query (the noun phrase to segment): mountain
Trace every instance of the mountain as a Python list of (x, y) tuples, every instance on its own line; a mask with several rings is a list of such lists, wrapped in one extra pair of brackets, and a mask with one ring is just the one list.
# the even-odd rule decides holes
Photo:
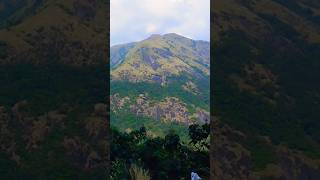
[(318, 129), (320, 125), (318, 120), (320, 116), (318, 102), (320, 89), (318, 83), (320, 75), (318, 69), (320, 63), (318, 59), (320, 50), (319, 1), (311, 0), (225, 0), (227, 1), (217, 0), (212, 3), (213, 27), (213, 52), (214, 56), (213, 67), (214, 77), (212, 82), (215, 88), (213, 92), (214, 102), (214, 124), (212, 144), (212, 162), (214, 166), (212, 173), (220, 179), (320, 179), (320, 163), (319, 149), (320, 145)]
[[(123, 129), (128, 129), (144, 124), (150, 127), (155, 123), (164, 127), (163, 130), (152, 128), (150, 129), (156, 134), (162, 134), (175, 126), (186, 136), (186, 126), (195, 123), (206, 123), (209, 119), (209, 89), (210, 67), (210, 43), (205, 41), (198, 41), (190, 39), (174, 33), (160, 35), (152, 35), (146, 39), (138, 42), (114, 46), (110, 48), (111, 56), (111, 109), (114, 114), (111, 117), (111, 123)], [(184, 126), (184, 130), (180, 128)]]
[(31, 0), (27, 1), (10, 1), (3, 3), (2, 8), (4, 20), (12, 22), (13, 23), (6, 23), (5, 28), (0, 29), (0, 34), (1, 46), (3, 50), (0, 64), (25, 63), (39, 64), (48, 63), (48, 59), (56, 59), (54, 61), (59, 61), (71, 65), (78, 65), (76, 66), (104, 63), (107, 58), (106, 54), (100, 51), (101, 47), (107, 50), (106, 42), (107, 42), (105, 19), (108, 18), (108, 14), (105, 10), (106, 2), (95, 0), (91, 1), (85, 0), (57, 1), (53, 0)]
[(0, 93), (0, 161), (0, 179), (105, 179), (108, 175), (108, 156), (109, 151), (107, 111), (105, 74), (108, 61), (107, 49), (108, 45), (107, 27), (108, 17), (108, 2), (97, 0), (72, 0), (68, 1), (60, 0), (11, 0), (9, 1), (0, 1), (0, 82), (1, 86)]
[(137, 42), (113, 46), (110, 48), (111, 64), (110, 103), (110, 117), (113, 136), (111, 147), (111, 178), (116, 179), (129, 179), (126, 175), (132, 164), (137, 164), (148, 172), (151, 179), (190, 179), (190, 172), (195, 171), (204, 179), (209, 179), (209, 130), (209, 122), (210, 72), (210, 42), (200, 41), (190, 39), (174, 33), (161, 35), (153, 35), (143, 40)]
[(131, 82), (140, 82), (142, 81), (157, 82), (161, 84), (166, 84), (166, 78), (171, 76), (184, 74), (190, 76), (202, 78), (209, 76), (209, 67), (210, 59), (209, 52), (210, 47), (209, 42), (201, 41), (195, 41), (173, 33), (172, 34), (158, 35), (153, 35), (145, 40), (138, 42), (140, 43), (126, 45), (120, 50), (113, 52), (114, 50), (120, 46), (111, 47), (111, 57), (116, 53), (123, 53), (121, 58), (120, 56), (117, 62), (120, 65), (112, 70), (111, 75), (111, 80), (127, 80)]
[(37, 10), (42, 4), (45, 1), (41, 0), (29, 0), (25, 1), (21, 0), (8, 0), (10, 1), (6, 1), (0, 2), (0, 19), (1, 17), (0, 23), (0, 27), (2, 28), (11, 26), (15, 25), (19, 23), (26, 17), (35, 14)]
[(126, 44), (113, 46), (110, 48), (110, 65), (111, 69), (113, 69), (121, 64), (125, 58), (125, 57), (130, 50), (134, 47), (136, 43), (130, 43)]

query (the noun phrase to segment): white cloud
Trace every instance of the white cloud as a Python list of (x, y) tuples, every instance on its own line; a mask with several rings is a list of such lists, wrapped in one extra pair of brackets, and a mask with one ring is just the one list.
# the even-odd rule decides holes
[(146, 33), (152, 33), (156, 32), (157, 28), (156, 25), (152, 24), (148, 24), (146, 28)]
[(111, 17), (110, 21), (111, 39), (111, 45), (141, 40), (146, 38), (152, 34), (162, 34), (174, 32), (194, 39), (198, 39), (209, 40), (210, 32), (210, 0), (111, 0)]

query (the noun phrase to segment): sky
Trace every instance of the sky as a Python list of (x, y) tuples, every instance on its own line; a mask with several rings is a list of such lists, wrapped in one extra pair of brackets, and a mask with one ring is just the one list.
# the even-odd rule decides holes
[(111, 0), (110, 11), (111, 15), (110, 24), (110, 40), (111, 46), (113, 45), (139, 41), (147, 38), (153, 34), (157, 34), (176, 33), (192, 39), (210, 41), (210, 0)]

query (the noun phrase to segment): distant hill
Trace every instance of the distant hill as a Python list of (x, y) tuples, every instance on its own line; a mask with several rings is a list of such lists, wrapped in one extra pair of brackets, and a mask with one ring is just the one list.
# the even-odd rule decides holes
[(12, 3), (2, 3), (2, 9), (7, 15), (3, 15), (6, 22), (15, 20), (14, 23), (7, 23), (5, 27), (0, 30), (0, 39), (2, 48), (8, 53), (2, 55), (0, 63), (3, 64), (21, 62), (30, 62), (34, 64), (48, 63), (48, 59), (74, 65), (84, 65), (101, 63), (105, 63), (107, 58), (104, 53), (99, 50), (104, 47), (107, 52), (106, 44), (107, 40), (106, 32), (107, 28), (104, 22), (108, 15), (105, 9), (107, 3), (102, 1), (72, 0), (70, 1), (56, 0), (34, 1), (30, 0), (28, 1), (12, 1)]
[(11, 26), (17, 25), (19, 23), (23, 21), (23, 19), (29, 16), (36, 14), (39, 7), (41, 7), (42, 3), (46, 1), (43, 0), (10, 0), (6, 1), (0, 2), (0, 28), (8, 28)]
[(108, 155), (109, 151), (108, 130), (106, 94), (107, 83), (105, 81), (106, 76), (108, 37), (107, 31), (108, 13), (108, 2), (100, 0), (28, 0), (22, 1), (18, 0), (0, 1), (0, 82), (1, 86), (0, 93), (0, 179), (105, 179), (108, 175)]
[(213, 152), (215, 167), (211, 170), (221, 179), (229, 179), (226, 177), (239, 177), (245, 179), (320, 179), (319, 163), (320, 159), (319, 149), (320, 145), (318, 130), (320, 126), (319, 120), (320, 114), (319, 97), (320, 87), (318, 83), (320, 76), (319, 70), (320, 34), (319, 18), (320, 2), (313, 0), (218, 0), (213, 2), (213, 49), (213, 83), (215, 88), (213, 92), (214, 104), (215, 127), (213, 131), (215, 135)]

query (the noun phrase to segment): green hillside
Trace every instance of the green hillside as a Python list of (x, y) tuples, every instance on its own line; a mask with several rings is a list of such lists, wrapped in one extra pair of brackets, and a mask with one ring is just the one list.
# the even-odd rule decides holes
[[(320, 75), (318, 70), (320, 63), (318, 59), (320, 50), (319, 37), (320, 28), (317, 19), (319, 15), (319, 2), (310, 0), (295, 0), (291, 1), (279, 0), (253, 0), (237, 1), (233, 0), (223, 1), (218, 0), (213, 3), (213, 14), (216, 18), (213, 27), (215, 31), (213, 50), (214, 58), (213, 67), (214, 77), (212, 82), (215, 86), (214, 95), (214, 115), (216, 120), (213, 137), (217, 137), (213, 144), (213, 161), (217, 163), (212, 170), (219, 178), (224, 179), (229, 176), (236, 176), (246, 179), (316, 179), (320, 177), (319, 163), (320, 158), (319, 150), (320, 146), (319, 135), (319, 87), (318, 83)], [(236, 158), (228, 159), (222, 159), (230, 154), (234, 154)], [(245, 167), (241, 170), (237, 168), (224, 168), (228, 166)]]
[[(204, 41), (195, 41), (173, 33), (162, 35), (153, 35), (146, 39), (139, 42), (115, 46), (111, 48), (111, 57), (114, 57), (114, 66), (111, 70), (111, 112), (111, 124), (124, 130), (129, 130), (143, 124), (147, 126), (155, 136), (162, 134), (169, 129), (171, 123), (178, 123), (182, 127), (186, 127), (193, 123), (202, 123), (209, 122), (209, 91), (210, 87), (209, 80), (209, 43)], [(179, 128), (179, 125), (172, 125), (172, 129), (177, 130), (179, 135), (186, 137), (187, 130)]]
[(107, 56), (104, 50), (108, 47), (105, 23), (108, 17), (105, 11), (108, 6), (106, 2), (81, 0), (67, 1), (46, 0), (40, 1), (0, 1), (1, 22), (0, 37), (0, 87), (0, 179), (105, 179), (108, 175), (109, 133), (107, 117), (106, 92), (107, 86), (105, 82), (107, 62), (105, 60)]
[(210, 71), (209, 42), (192, 40), (176, 34), (172, 33), (163, 35), (153, 35), (146, 39), (138, 42), (114, 46), (110, 49), (111, 55), (110, 113), (111, 125), (113, 133), (113, 140), (111, 146), (111, 178), (116, 179), (125, 179), (130, 177), (128, 170), (134, 163), (147, 171), (152, 179), (188, 179), (192, 171), (198, 172), (203, 179), (209, 179), (209, 125)]

